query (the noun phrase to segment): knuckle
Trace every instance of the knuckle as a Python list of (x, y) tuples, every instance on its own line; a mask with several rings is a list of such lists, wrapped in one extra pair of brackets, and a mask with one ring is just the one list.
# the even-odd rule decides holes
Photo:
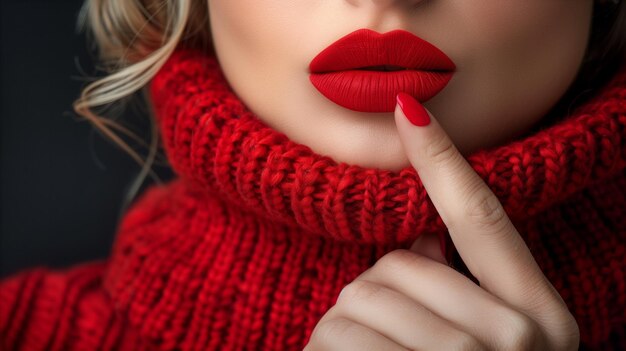
[(390, 274), (397, 273), (397, 272), (413, 265), (417, 264), (421, 257), (407, 250), (401, 249), (397, 249), (385, 255), (378, 260), (371, 269), (378, 275), (384, 277)]
[(569, 325), (571, 326), (569, 334), (565, 334), (569, 336), (570, 337), (566, 337), (567, 341), (563, 343), (567, 346), (565, 346), (565, 349), (570, 349), (575, 350), (579, 348), (580, 346), (580, 330), (578, 325), (573, 317), (572, 318), (573, 322)]
[(485, 227), (493, 227), (497, 229), (503, 229), (508, 223), (508, 216), (498, 199), (492, 192), (481, 188), (481, 190), (474, 191), (467, 206), (466, 215), (474, 222)]
[(453, 342), (451, 346), (447, 349), (453, 350), (466, 351), (471, 351), (484, 350), (483, 346), (476, 338), (469, 334), (463, 333), (461, 332), (458, 337), (455, 337)]
[(356, 324), (349, 319), (338, 317), (339, 318), (330, 319), (322, 323), (317, 325), (310, 338), (309, 345), (323, 346), (326, 345), (334, 345), (338, 343), (335, 341), (351, 337), (356, 331)]
[(341, 295), (341, 299), (345, 301), (353, 301), (368, 300), (376, 298), (379, 294), (384, 293), (384, 287), (379, 284), (364, 280), (356, 280), (351, 283), (345, 286), (342, 291)]
[(575, 318), (572, 314), (568, 311), (565, 316), (557, 319), (551, 328), (554, 330), (553, 334), (555, 338), (556, 344), (560, 346), (559, 349), (568, 350), (576, 350), (579, 348), (580, 340), (580, 330)]
[(534, 349), (536, 341), (539, 335), (539, 327), (531, 318), (522, 313), (514, 311), (511, 311), (506, 317), (506, 322), (502, 324), (504, 329), (501, 338), (501, 348), (507, 350), (525, 350)]
[(574, 324), (575, 324), (572, 328), (569, 334), (565, 334), (563, 345), (563, 349), (568, 350), (578, 350), (580, 346), (580, 331), (578, 326), (575, 322)]
[(424, 152), (427, 158), (432, 160), (435, 163), (441, 163), (446, 162), (454, 158), (457, 154), (455, 145), (452, 143), (446, 135), (442, 133), (438, 133), (427, 145)]

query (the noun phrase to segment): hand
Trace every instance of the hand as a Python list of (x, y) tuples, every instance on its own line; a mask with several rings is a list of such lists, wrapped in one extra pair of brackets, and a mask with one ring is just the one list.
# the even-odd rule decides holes
[[(320, 319), (304, 351), (334, 350), (578, 350), (579, 332), (576, 322), (559, 294), (543, 274), (497, 198), (462, 156), (436, 120), (416, 101), (404, 93), (399, 95), (402, 106), (395, 106), (395, 121), (406, 153), (448, 229), (450, 236), (466, 266), (479, 281), (479, 285), (447, 265), (436, 248), (438, 239), (424, 235), (417, 240), (409, 250), (396, 250), (387, 254), (343, 289), (335, 305)], [(415, 126), (405, 117), (405, 113), (413, 118), (420, 113), (431, 123), (425, 126)]]

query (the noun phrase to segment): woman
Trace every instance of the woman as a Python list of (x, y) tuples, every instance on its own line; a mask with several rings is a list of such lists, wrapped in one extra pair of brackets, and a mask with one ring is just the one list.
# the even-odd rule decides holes
[(87, 263), (64, 271), (30, 270), (5, 280), (0, 291), (7, 306), (0, 315), (1, 344), (9, 349), (172, 349), (267, 350), (548, 349), (549, 350), (626, 348), (624, 267), (626, 128), (624, 54), (626, 7), (621, 2), (584, 0), (532, 1), (289, 1), (87, 1), (90, 26), (105, 62), (121, 62), (110, 76), (86, 88), (74, 107), (114, 139), (111, 128), (126, 131), (94, 113), (93, 109), (145, 87), (168, 159), (179, 177), (169, 183), (151, 188), (132, 206), (119, 226), (112, 256), (107, 261)]

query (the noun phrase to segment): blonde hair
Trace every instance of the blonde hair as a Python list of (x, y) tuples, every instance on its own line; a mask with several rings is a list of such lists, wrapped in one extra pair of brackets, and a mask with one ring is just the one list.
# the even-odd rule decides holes
[[(86, 32), (88, 40), (97, 49), (100, 67), (107, 75), (87, 85), (73, 104), (74, 111), (92, 123), (98, 130), (128, 153), (142, 168), (127, 194), (122, 207), (126, 208), (135, 196), (144, 180), (149, 175), (158, 183), (162, 182), (151, 168), (157, 156), (158, 142), (157, 128), (151, 123), (151, 138), (150, 146), (130, 130), (108, 118), (102, 116), (103, 112), (112, 107), (123, 107), (137, 91), (142, 90), (144, 102), (150, 109), (145, 87), (179, 45), (183, 44), (196, 47), (207, 47), (210, 43), (207, 0), (85, 0), (78, 17), (78, 30)], [(150, 150), (144, 161), (115, 131), (132, 139)], [(98, 108), (103, 110), (99, 112), (94, 112)], [(119, 114), (121, 109), (113, 114)]]
[[(149, 146), (130, 130), (95, 112), (95, 108), (108, 107), (115, 102), (121, 108), (135, 92), (142, 90), (144, 103), (150, 108), (148, 97), (144, 88), (179, 45), (205, 49), (210, 47), (211, 41), (207, 0), (85, 0), (78, 19), (79, 30), (87, 30), (88, 41), (97, 49), (102, 66), (108, 75), (87, 85), (73, 104), (74, 111), (92, 123), (97, 129), (127, 152), (142, 168), (126, 196), (123, 208), (127, 207), (137, 193), (147, 174), (160, 183), (158, 176), (150, 169), (155, 161), (158, 145), (158, 130), (151, 123), (151, 140)], [(575, 90), (590, 90), (602, 84), (598, 71), (607, 67), (606, 62), (622, 63), (626, 58), (626, 6), (624, 1), (617, 5), (611, 5), (606, 1), (601, 0), (594, 5), (594, 23), (589, 51), (578, 80), (572, 87), (572, 94), (565, 97), (574, 96)], [(144, 161), (114, 130), (150, 149)], [(155, 115), (150, 111), (149, 118)]]

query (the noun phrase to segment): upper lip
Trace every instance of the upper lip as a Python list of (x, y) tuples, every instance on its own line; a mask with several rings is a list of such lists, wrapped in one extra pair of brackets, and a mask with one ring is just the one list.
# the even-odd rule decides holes
[(435, 71), (453, 71), (456, 67), (452, 60), (444, 53), (432, 44), (405, 30), (394, 30), (383, 34), (367, 29), (359, 29), (341, 38), (323, 50), (310, 62), (309, 69), (310, 73), (320, 73), (359, 69), (375, 66), (388, 65), (399, 66), (407, 69)]

